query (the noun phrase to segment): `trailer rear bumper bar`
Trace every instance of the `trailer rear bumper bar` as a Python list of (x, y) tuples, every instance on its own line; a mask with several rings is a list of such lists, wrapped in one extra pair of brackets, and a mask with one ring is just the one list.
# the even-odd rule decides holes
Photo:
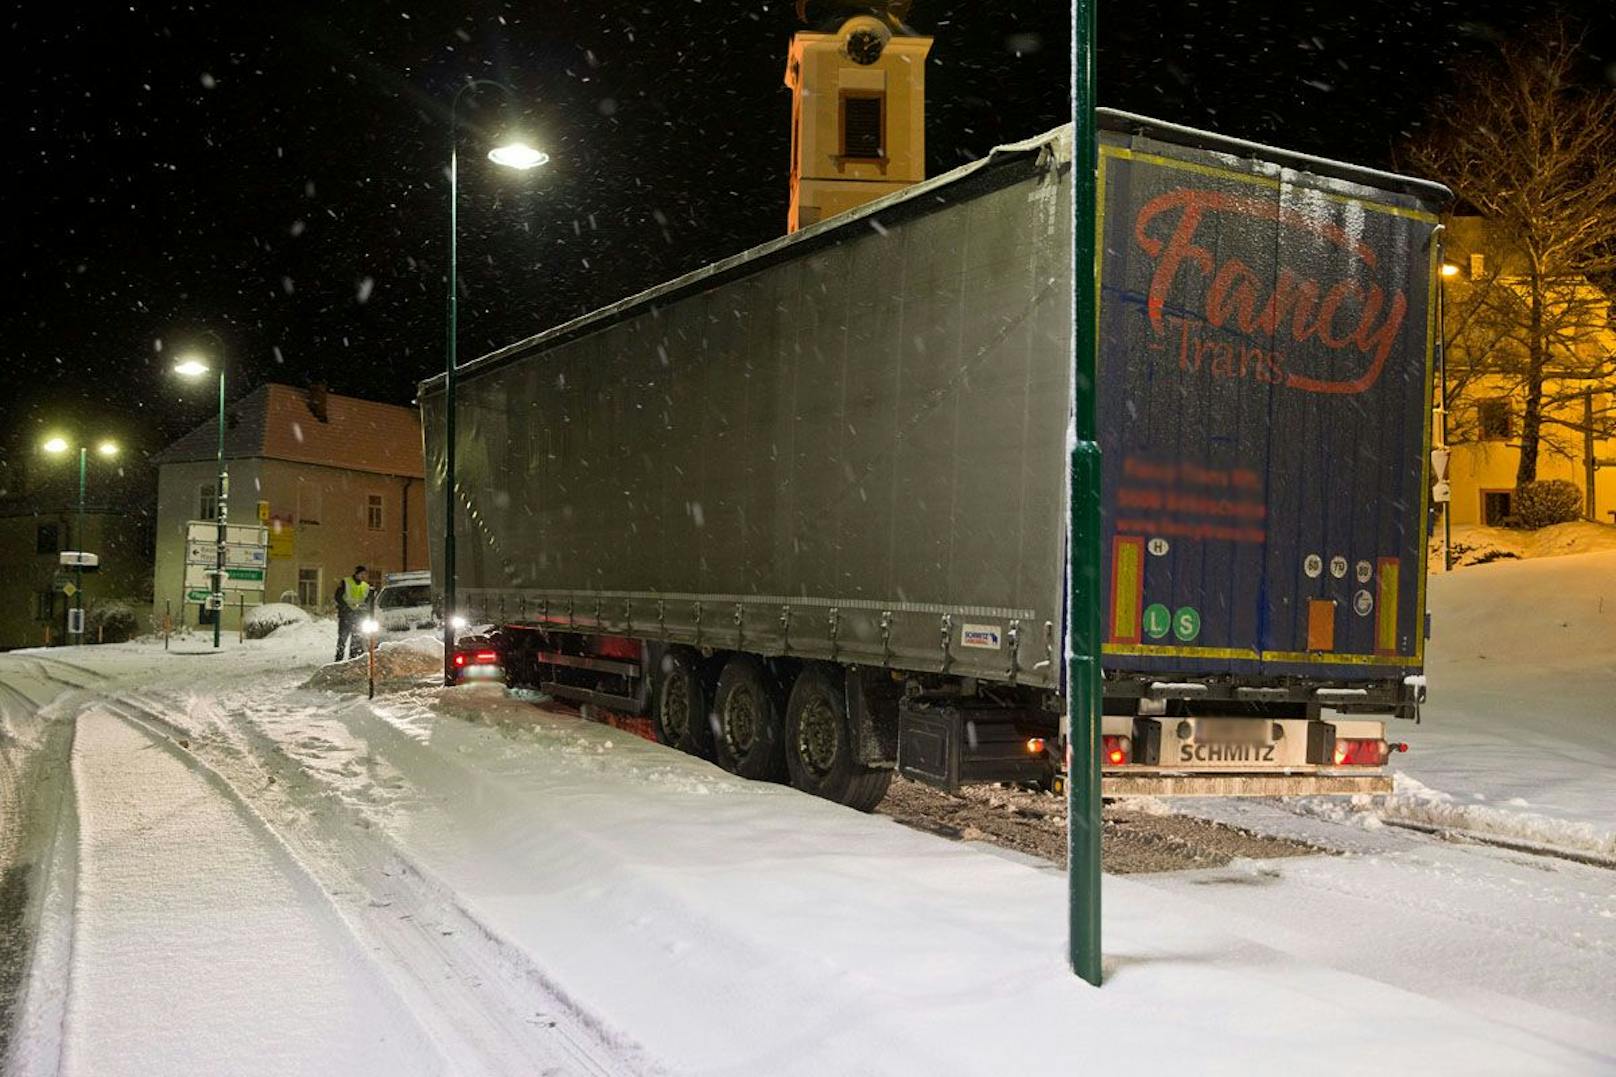
[(1369, 795), (1386, 794), (1392, 791), (1391, 775), (1289, 774), (1237, 773), (1223, 774), (1168, 774), (1148, 773), (1102, 775), (1102, 797), (1155, 796), (1245, 796), (1268, 797), (1331, 795)]

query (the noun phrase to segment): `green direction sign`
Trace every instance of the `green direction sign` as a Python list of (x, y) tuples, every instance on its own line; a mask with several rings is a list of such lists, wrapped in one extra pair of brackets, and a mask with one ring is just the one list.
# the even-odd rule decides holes
[(1171, 618), (1168, 608), (1164, 604), (1155, 603), (1148, 606), (1143, 612), (1143, 628), (1146, 635), (1153, 639), (1160, 639), (1166, 636), (1170, 628)]
[(235, 580), (243, 580), (262, 581), (264, 577), (264, 570), (260, 568), (241, 568), (227, 567), (225, 571), (228, 579)]
[(203, 602), (207, 600), (211, 592), (205, 589), (188, 589), (186, 592), (186, 602)]
[(1192, 607), (1180, 607), (1173, 616), (1173, 629), (1176, 636), (1180, 641), (1187, 643), (1192, 641), (1198, 637), (1201, 626), (1201, 619), (1197, 610)]

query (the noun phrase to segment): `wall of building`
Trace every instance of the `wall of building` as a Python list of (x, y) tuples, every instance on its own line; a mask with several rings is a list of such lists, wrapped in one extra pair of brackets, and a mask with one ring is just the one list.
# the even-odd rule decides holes
[[(1467, 440), (1452, 443), (1449, 472), (1453, 519), (1456, 524), (1485, 524), (1486, 495), (1491, 492), (1505, 493), (1514, 491), (1519, 460), (1519, 437), (1522, 400), (1510, 397), (1509, 385), (1497, 379), (1478, 378), (1455, 403), (1449, 429), (1462, 429)], [(1588, 510), (1584, 442), (1581, 432), (1546, 423), (1538, 459), (1538, 480), (1566, 480), (1584, 493), (1584, 512)], [(1509, 398), (1511, 424), (1509, 437), (1481, 438), (1476, 412), (1483, 401)], [(1594, 499), (1595, 518), (1602, 523), (1616, 523), (1616, 467), (1604, 467), (1595, 471)], [(1582, 404), (1575, 403), (1548, 408), (1547, 415), (1569, 423), (1582, 422)], [(1594, 439), (1594, 458), (1616, 460), (1616, 438)], [(1602, 395), (1596, 398), (1596, 410), (1608, 408)]]
[[(74, 535), (75, 512), (0, 515), (0, 649), (39, 646), (48, 642), (62, 642), (66, 627), (66, 610), (72, 607), (73, 599), (54, 588), (59, 572), (72, 579), (72, 571), (59, 568), (58, 551), (80, 548), (79, 536)], [(101, 557), (99, 570), (83, 576), (82, 604), (88, 611), (103, 603), (117, 602), (130, 607), (142, 632), (150, 627), (151, 600), (150, 551), (147, 522), (140, 517), (114, 513), (86, 513), (82, 546)], [(39, 552), (40, 527), (56, 527), (57, 550)], [(42, 610), (40, 595), (53, 594)]]
[[(427, 568), (423, 481), (310, 464), (257, 459), (230, 462), (229, 520), (234, 523), (264, 521), (271, 531), (264, 601), (292, 601), (318, 613), (329, 613), (336, 583), (358, 563), (367, 565), (376, 584), (385, 573)], [(155, 593), (159, 610), (165, 601), (185, 610), (186, 623), (196, 624), (198, 608), (183, 602), (183, 562), (186, 524), (197, 517), (199, 486), (214, 482), (214, 463), (181, 463), (162, 466), (159, 482)], [(380, 527), (372, 527), (370, 498), (380, 497)], [(227, 609), (223, 625), (229, 630), (238, 624), (239, 608)], [(309, 583), (300, 590), (300, 577)]]

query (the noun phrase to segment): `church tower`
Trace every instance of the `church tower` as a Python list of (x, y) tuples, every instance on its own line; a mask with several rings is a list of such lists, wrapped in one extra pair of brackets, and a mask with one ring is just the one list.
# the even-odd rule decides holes
[(799, 0), (797, 13), (807, 21), (810, 6), (831, 10), (814, 28), (793, 35), (784, 82), (793, 90), (793, 127), (788, 230), (792, 232), (925, 179), (924, 68), (933, 39), (913, 33), (901, 22), (908, 0), (864, 3), (847, 0)]

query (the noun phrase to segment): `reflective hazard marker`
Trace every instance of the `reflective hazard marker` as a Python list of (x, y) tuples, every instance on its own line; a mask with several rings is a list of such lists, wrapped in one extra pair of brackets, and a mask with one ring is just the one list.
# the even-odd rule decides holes
[(1140, 643), (1144, 583), (1143, 572), (1145, 542), (1142, 537), (1117, 535), (1113, 540), (1111, 615), (1110, 637), (1113, 642)]
[(1400, 562), (1397, 557), (1379, 558), (1378, 567), (1378, 613), (1376, 619), (1376, 653), (1389, 655), (1397, 653), (1398, 605)]

